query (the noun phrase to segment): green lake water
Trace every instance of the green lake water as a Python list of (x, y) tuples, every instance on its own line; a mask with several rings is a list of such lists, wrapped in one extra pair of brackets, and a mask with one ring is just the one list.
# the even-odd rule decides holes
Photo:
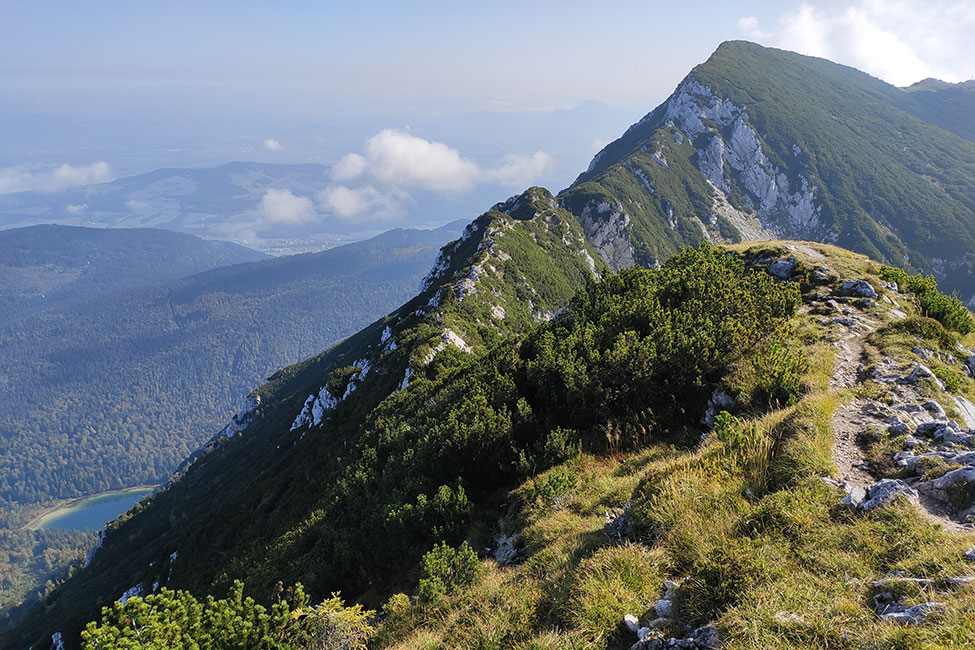
[(103, 493), (75, 501), (44, 516), (35, 526), (39, 529), (99, 530), (107, 523), (127, 511), (146, 495), (153, 493), (154, 487), (144, 487)]

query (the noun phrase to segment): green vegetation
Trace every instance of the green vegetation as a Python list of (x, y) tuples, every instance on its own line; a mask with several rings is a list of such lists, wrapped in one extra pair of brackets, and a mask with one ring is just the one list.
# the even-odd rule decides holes
[(922, 315), (936, 320), (941, 323), (944, 327), (965, 335), (975, 331), (975, 319), (970, 311), (957, 297), (945, 295), (938, 290), (938, 285), (934, 277), (921, 275), (911, 275), (900, 269), (884, 266), (881, 271), (881, 276), (887, 281), (896, 283), (902, 290), (909, 291), (915, 295)]
[(190, 235), (149, 228), (88, 228), (52, 225), (0, 230), (0, 324), (15, 321), (40, 311), (52, 309), (80, 299), (89, 299), (97, 293), (170, 281), (223, 266), (266, 259), (268, 255), (228, 242), (204, 240)]
[[(417, 372), (407, 388), (381, 399), (397, 376), (377, 368), (320, 430), (287, 431), (306, 388), (287, 400), (265, 399), (265, 403), (295, 405), (258, 423), (260, 428), (204, 454), (170, 489), (160, 493), (138, 516), (116, 523), (87, 573), (108, 577), (101, 571), (119, 561), (141, 567), (128, 583), (154, 580), (159, 569), (144, 569), (149, 562), (180, 549), (172, 580), (195, 591), (228, 585), (240, 576), (262, 594), (278, 580), (304, 583), (316, 593), (361, 593), (381, 577), (389, 587), (419, 581), (422, 601), (440, 601), (469, 579), (470, 550), (453, 551), (468, 535), (493, 521), (497, 497), (525, 478), (584, 449), (599, 453), (635, 449), (655, 440), (680, 439), (685, 427), (694, 428), (712, 390), (735, 363), (780, 337), (800, 298), (796, 286), (747, 269), (741, 258), (705, 244), (677, 255), (659, 270), (631, 269), (579, 291), (561, 317), (538, 326), (519, 344), (503, 338), (480, 354), (452, 356), (429, 377)], [(541, 504), (568, 503), (581, 486), (568, 471), (531, 482)], [(281, 460), (286, 471), (264, 471), (261, 459), (268, 445), (292, 447)], [(456, 313), (466, 305), (447, 302), (437, 317), (460, 328)], [(229, 471), (235, 476), (233, 493), (212, 490), (213, 481), (224, 483)], [(395, 544), (352, 542), (367, 539), (396, 540)], [(250, 503), (228, 508), (227, 497)], [(202, 550), (215, 543), (224, 557)], [(61, 609), (71, 602), (59, 593), (56, 601)], [(159, 540), (158, 525), (174, 530)], [(507, 232), (498, 242), (518, 241)], [(336, 357), (333, 368), (349, 365)], [(411, 355), (405, 347), (390, 354)], [(423, 553), (438, 545), (422, 564)], [(478, 289), (477, 297), (495, 295)]]
[[(53, 591), (57, 583), (73, 573), (88, 548), (95, 544), (95, 534), (87, 531), (57, 530), (31, 530), (11, 525), (9, 520), (0, 519), (0, 630), (4, 630), (13, 621), (22, 616)], [(65, 568), (75, 564), (73, 568)]]
[[(392, 231), (374, 239), (322, 252), (227, 267), (151, 286), (94, 293), (132, 261), (131, 282), (163, 279), (177, 267), (191, 272), (209, 252), (214, 261), (226, 261), (217, 242), (205, 242), (205, 248), (188, 244), (184, 263), (166, 243), (172, 237), (178, 246), (200, 239), (158, 231), (90, 231), (86, 229), (32, 228), (16, 239), (6, 231), (0, 249), (19, 253), (1, 257), (3, 263), (29, 269), (38, 259), (28, 253), (46, 233), (54, 238), (48, 255), (59, 276), (72, 276), (70, 262), (89, 269), (63, 288), (91, 292), (86, 299), (0, 325), (0, 344), (3, 350), (3, 379), (0, 383), (0, 594), (0, 630), (25, 610), (15, 605), (42, 600), (92, 544), (92, 535), (20, 530), (42, 507), (52, 502), (140, 484), (165, 482), (178, 464), (225, 425), (246, 393), (274, 368), (313, 353), (361, 327), (412, 294), (449, 231)], [(102, 261), (88, 264), (87, 256), (98, 254)], [(82, 230), (82, 242), (68, 236)]]
[[(675, 580), (674, 608), (685, 623), (718, 625), (726, 648), (826, 649), (967, 648), (975, 631), (975, 591), (962, 587), (941, 589), (936, 593), (907, 579), (884, 586), (912, 604), (936, 598), (948, 607), (928, 624), (912, 627), (881, 622), (871, 606), (871, 598), (882, 590), (872, 584), (891, 575), (939, 580), (972, 573), (962, 554), (972, 541), (928, 522), (906, 503), (861, 516), (837, 504), (842, 494), (819, 479), (830, 470), (831, 418), (838, 394), (828, 388), (833, 356), (812, 316), (795, 317), (806, 359), (801, 371), (802, 393), (769, 409), (719, 417), (715, 433), (700, 447), (689, 451), (662, 441), (623, 455), (581, 454), (529, 479), (508, 494), (506, 522), (518, 522), (525, 560), (511, 567), (484, 560), (485, 574), (476, 585), (433, 608), (405, 607), (379, 627), (379, 647), (412, 650), (423, 648), (627, 648), (634, 638), (621, 624), (624, 613), (635, 614), (644, 625), (658, 616), (651, 607), (665, 594), (664, 579)], [(534, 498), (536, 485), (566, 474), (576, 477), (560, 507)], [(607, 526), (606, 511), (624, 505), (629, 522), (622, 541)], [(831, 256), (820, 263), (855, 268), (855, 260)], [(873, 281), (879, 276), (867, 274), (862, 260), (858, 270)]]
[(309, 599), (300, 584), (278, 596), (269, 610), (243, 594), (243, 583), (236, 581), (226, 598), (217, 600), (211, 595), (201, 602), (188, 592), (163, 589), (157, 594), (129, 598), (124, 604), (119, 602), (103, 609), (101, 623), (91, 622), (82, 633), (83, 650), (110, 650), (132, 648), (193, 648), (210, 649), (249, 648), (267, 650), (365, 650), (375, 631), (369, 621), (376, 614), (357, 605), (347, 607), (339, 597), (334, 595), (317, 606), (309, 606)]
[(218, 269), (167, 284), (99, 294), (79, 304), (45, 312), (0, 327), (3, 345), (5, 382), (0, 387), (3, 404), (0, 422), (0, 508), (81, 496), (130, 486), (163, 482), (178, 464), (227, 423), (244, 396), (273, 369), (315, 353), (361, 327), (409, 297), (432, 262), (435, 250), (447, 235), (442, 231), (400, 231), (328, 251)]
[(432, 603), (460, 589), (470, 587), (481, 575), (481, 567), (477, 555), (465, 540), (457, 550), (442, 542), (422, 557), (423, 576), (420, 580), (417, 589), (417, 600), (422, 603)]
[[(971, 119), (960, 119), (975, 95), (970, 88), (904, 91), (851, 68), (823, 60), (743, 42), (724, 43), (686, 78), (705, 85), (719, 100), (744, 109), (741, 126), (756, 132), (761, 154), (794, 194), (802, 187), (813, 188), (815, 213), (809, 221), (786, 217), (783, 206), (766, 205), (762, 224), (784, 237), (833, 242), (891, 264), (937, 275), (943, 287), (960, 292), (966, 301), (975, 294), (975, 286), (969, 266), (975, 241), (975, 145), (971, 141)], [(721, 150), (733, 149), (737, 121), (701, 120), (708, 131), (693, 139), (664, 103), (602, 151), (593, 166), (559, 197), (579, 217), (586, 206), (606, 201), (630, 217), (625, 236), (632, 244), (637, 263), (650, 264), (667, 258), (683, 244), (695, 244), (706, 235), (713, 241), (736, 242), (742, 224), (729, 222), (702, 170), (716, 155), (712, 137), (722, 138)], [(755, 226), (762, 199), (748, 187), (747, 174), (731, 169), (726, 151), (722, 173), (729, 203)], [(723, 106), (714, 105), (712, 114), (721, 114)], [(711, 99), (701, 98), (703, 111)]]

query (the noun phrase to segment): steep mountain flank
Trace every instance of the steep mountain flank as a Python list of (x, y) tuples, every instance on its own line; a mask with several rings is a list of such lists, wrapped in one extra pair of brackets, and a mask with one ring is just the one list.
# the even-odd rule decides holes
[(103, 293), (0, 326), (3, 360), (0, 385), (0, 505), (28, 504), (163, 481), (180, 461), (207, 439), (231, 405), (277, 368), (315, 353), (354, 332), (410, 296), (441, 245), (462, 230), (458, 224), (431, 231), (394, 230), (374, 238), (321, 252), (235, 265), (145, 287)]
[(900, 266), (935, 274), (942, 286), (975, 300), (975, 145), (917, 117), (925, 115), (912, 95), (849, 67), (738, 41), (720, 46), (708, 61), (693, 70), (666, 101), (595, 156), (589, 169), (558, 198), (583, 222), (588, 236), (615, 270), (633, 262), (650, 266), (674, 253), (679, 246), (703, 240), (731, 242), (779, 236), (835, 243)]
[[(379, 578), (401, 579), (396, 566), (411, 567), (435, 530), (452, 538), (463, 533), (469, 501), (489, 499), (490, 487), (510, 470), (484, 460), (483, 475), (460, 484), (454, 477), (479, 456), (452, 450), (468, 427), (495, 427), (515, 415), (483, 403), (476, 392), (465, 390), (470, 365), (513, 335), (520, 335), (564, 306), (576, 290), (606, 270), (573, 218), (544, 190), (534, 188), (497, 206), (470, 224), (459, 239), (443, 248), (419, 295), (393, 313), (318, 356), (280, 371), (252, 393), (248, 408), (181, 469), (167, 488), (114, 524), (88, 566), (64, 586), (68, 591), (53, 598), (41, 620), (63, 620), (65, 629), (76, 629), (125, 590), (148, 594), (153, 583), (204, 590), (244, 575), (263, 592), (279, 581), (302, 581), (315, 590), (341, 588), (362, 594)], [(428, 446), (426, 460), (419, 451), (410, 452), (415, 436), (443, 436), (443, 446)], [(439, 403), (454, 404), (455, 412), (446, 423)], [(352, 541), (375, 536), (395, 543), (362, 544)], [(412, 417), (389, 429), (388, 420), (406, 412)], [(376, 458), (377, 437), (389, 446)], [(484, 380), (484, 368), (470, 374)], [(470, 411), (458, 410), (457, 399)], [(503, 382), (492, 390), (505, 391)]]

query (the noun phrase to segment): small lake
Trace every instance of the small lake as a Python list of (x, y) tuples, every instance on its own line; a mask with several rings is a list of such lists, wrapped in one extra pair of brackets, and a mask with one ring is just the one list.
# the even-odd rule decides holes
[(99, 530), (108, 522), (113, 520), (128, 510), (141, 499), (154, 491), (156, 487), (139, 487), (123, 490), (108, 492), (77, 500), (43, 516), (32, 527), (36, 529)]

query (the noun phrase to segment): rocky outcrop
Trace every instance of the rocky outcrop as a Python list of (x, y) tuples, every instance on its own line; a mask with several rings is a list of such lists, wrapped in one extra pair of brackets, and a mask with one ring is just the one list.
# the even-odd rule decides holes
[(261, 399), (259, 395), (248, 395), (244, 399), (239, 409), (238, 414), (235, 414), (232, 419), (214, 438), (217, 439), (227, 437), (231, 437), (242, 431), (256, 419), (258, 409), (261, 404)]
[[(770, 161), (763, 148), (763, 141), (749, 122), (747, 112), (729, 100), (720, 97), (690, 74), (666, 104), (664, 118), (676, 128), (684, 132), (691, 142), (705, 142), (696, 150), (695, 161), (700, 172), (728, 197), (735, 181), (745, 190), (755, 209), (761, 225), (789, 238), (817, 239), (824, 235), (820, 217), (821, 207), (816, 204), (817, 188), (809, 185), (808, 180), (800, 174), (797, 187), (793, 187), (786, 174)], [(735, 174), (733, 179), (726, 173), (729, 169)]]
[(588, 240), (614, 272), (635, 265), (634, 249), (630, 241), (627, 229), (630, 219), (624, 212), (621, 205), (611, 206), (609, 201), (593, 199), (586, 204), (578, 218)]
[(334, 409), (353, 392), (369, 373), (371, 369), (371, 360), (363, 358), (356, 361), (351, 365), (357, 369), (349, 379), (342, 397), (337, 397), (330, 392), (327, 385), (321, 387), (317, 394), (309, 395), (305, 402), (301, 411), (296, 417), (290, 428), (291, 432), (305, 427), (317, 426), (322, 423), (326, 414)]

